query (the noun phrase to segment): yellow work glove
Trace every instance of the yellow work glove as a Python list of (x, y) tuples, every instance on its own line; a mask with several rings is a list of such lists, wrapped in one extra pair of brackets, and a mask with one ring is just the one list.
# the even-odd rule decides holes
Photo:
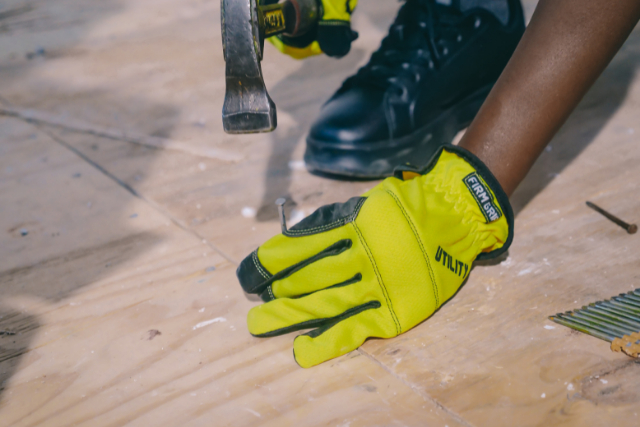
[[(357, 0), (323, 0), (318, 2), (321, 6), (321, 18), (316, 28), (303, 36), (297, 37), (289, 37), (282, 35), (267, 38), (278, 50), (297, 59), (301, 59), (323, 53), (329, 56), (340, 58), (349, 52), (352, 41), (357, 40), (358, 34), (351, 29), (350, 18), (357, 4)], [(261, 1), (261, 4), (270, 4), (277, 3), (277, 0)]]
[(283, 234), (274, 237), (243, 260), (236, 273), (245, 292), (260, 294), (266, 303), (250, 309), (247, 322), (250, 333), (259, 337), (270, 337), (302, 329), (313, 329), (294, 339), (294, 357), (301, 367), (310, 367), (356, 349), (369, 337), (390, 338), (407, 331), (427, 318), (456, 292), (468, 275), (474, 260), (493, 258), (506, 251), (513, 237), (513, 214), (507, 197), (489, 170), (472, 154), (458, 147), (448, 146), (442, 148), (421, 172), (406, 166), (397, 169), (394, 177), (388, 178), (361, 197), (352, 198), (347, 203), (323, 206)]

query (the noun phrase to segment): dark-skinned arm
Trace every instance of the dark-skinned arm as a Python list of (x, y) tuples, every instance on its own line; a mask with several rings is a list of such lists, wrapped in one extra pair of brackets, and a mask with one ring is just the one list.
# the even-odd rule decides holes
[(493, 173), (507, 194), (511, 195), (518, 185), (524, 178), (537, 158), (620, 48), (640, 18), (640, 0), (621, 0), (613, 2), (604, 0), (540, 0), (520, 43), (498, 81), (459, 144), (479, 157)]

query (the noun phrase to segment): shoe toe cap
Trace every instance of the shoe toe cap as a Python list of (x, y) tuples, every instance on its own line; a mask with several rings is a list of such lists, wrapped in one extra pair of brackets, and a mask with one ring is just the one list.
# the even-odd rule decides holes
[(354, 144), (380, 141), (389, 139), (389, 129), (383, 105), (384, 92), (374, 89), (356, 88), (337, 95), (324, 105), (319, 116), (311, 128), (309, 138), (317, 142), (325, 143)]

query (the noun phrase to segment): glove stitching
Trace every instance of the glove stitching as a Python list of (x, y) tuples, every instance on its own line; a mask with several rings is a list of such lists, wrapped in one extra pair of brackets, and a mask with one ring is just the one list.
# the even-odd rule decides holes
[(268, 280), (270, 277), (267, 273), (262, 267), (257, 256), (257, 248), (252, 254), (252, 258), (255, 265), (258, 271), (264, 278)]
[(268, 289), (268, 293), (272, 299), (272, 300), (276, 299), (272, 291), (272, 285), (270, 285), (266, 288)]
[(354, 277), (343, 282), (338, 283), (319, 290), (296, 296), (298, 297), (296, 298), (301, 298), (315, 293), (325, 291), (331, 289), (339, 288), (351, 285), (359, 282), (363, 279), (361, 273), (357, 273)]
[(316, 328), (306, 333), (297, 336), (294, 341), (302, 336), (309, 336), (312, 338), (317, 338), (325, 332), (341, 322), (370, 309), (376, 309), (382, 306), (379, 301), (374, 300), (351, 308), (333, 317), (312, 319), (273, 330), (265, 332), (261, 334), (251, 334), (256, 337), (271, 337), (280, 335), (303, 329)]
[(508, 233), (507, 238), (500, 248), (492, 250), (489, 252), (481, 252), (475, 259), (492, 259), (497, 257), (506, 252), (511, 244), (513, 239), (514, 230), (513, 217), (513, 212), (507, 196), (504, 192), (499, 182), (483, 162), (470, 152), (458, 146), (448, 146), (440, 148), (460, 157), (472, 166), (489, 187), (494, 194), (499, 206), (503, 213), (507, 222), (508, 228)]
[(396, 315), (385, 285), (380, 274), (376, 263), (365, 240), (358, 227), (355, 222), (352, 222), (353, 227), (358, 235), (359, 239), (362, 244), (373, 267), (378, 280), (378, 282), (382, 289), (389, 310), (395, 325), (396, 329), (397, 335), (400, 335), (402, 330)]
[[(469, 205), (468, 201), (460, 195), (456, 196), (458, 188), (457, 179), (452, 179), (449, 175), (443, 174), (434, 178), (431, 182), (434, 191), (441, 193), (447, 202), (453, 204), (452, 209), (461, 215), (461, 223), (470, 227), (468, 235), (471, 236), (472, 245), (479, 246), (484, 248), (485, 243), (492, 233), (486, 226), (486, 219), (482, 213), (478, 214), (479, 208), (466, 209)], [(468, 159), (464, 153), (452, 149), (455, 147), (446, 147), (446, 151), (454, 154), (464, 161), (471, 165), (494, 194), (492, 196), (498, 208), (507, 218), (507, 214), (494, 189), (480, 172), (479, 165), (475, 164)], [(487, 253), (482, 249), (476, 253), (474, 259), (479, 259), (480, 256)], [(499, 249), (493, 249), (492, 253)]]
[[(309, 265), (326, 257), (338, 255), (348, 249), (352, 246), (352, 239), (342, 239), (318, 253), (295, 264), (280, 271), (274, 275), (270, 275), (267, 280), (257, 284), (249, 289), (245, 289), (248, 293), (264, 292), (267, 286), (271, 285), (275, 281), (283, 280), (296, 272)], [(257, 258), (252, 258), (255, 264)], [(257, 265), (260, 265), (258, 258)], [(270, 273), (265, 270), (268, 275)]]
[(300, 230), (287, 230), (285, 235), (301, 235), (314, 234), (334, 228), (338, 226), (341, 226), (353, 221), (358, 214), (366, 198), (363, 197), (356, 205), (353, 212), (349, 215), (345, 217), (339, 219), (329, 224), (321, 226), (308, 229)]
[(413, 222), (408, 215), (406, 211), (402, 205), (399, 199), (394, 193), (387, 189), (385, 191), (392, 197), (398, 206), (401, 211), (407, 222), (410, 226), (415, 237), (419, 245), (428, 268), (429, 273), (432, 284), (432, 290), (433, 290), (436, 303), (436, 308), (440, 306), (439, 299), (439, 289), (435, 280), (434, 274), (431, 265), (429, 257), (425, 249), (422, 241)]
[(435, 191), (444, 195), (445, 200), (453, 205), (453, 209), (461, 215), (462, 219), (461, 223), (470, 226), (469, 232), (468, 234), (473, 236), (472, 240), (474, 244), (482, 245), (486, 239), (481, 239), (480, 232), (481, 228), (484, 223), (476, 218), (477, 214), (473, 213), (473, 211), (465, 209), (468, 205), (467, 201), (461, 196), (454, 197), (453, 194), (457, 193), (457, 187), (452, 184), (456, 180), (440, 177), (433, 180), (432, 183)]

